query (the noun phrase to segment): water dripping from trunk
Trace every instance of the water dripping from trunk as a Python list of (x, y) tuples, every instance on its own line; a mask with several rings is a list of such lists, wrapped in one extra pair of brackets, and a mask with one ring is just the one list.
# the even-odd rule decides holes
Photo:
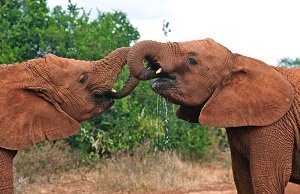
[[(166, 144), (169, 140), (169, 136), (168, 138), (169, 131), (168, 127), (169, 117), (168, 103), (166, 99), (158, 95), (157, 94), (156, 105), (156, 112), (157, 116), (156, 123), (157, 130), (160, 127), (159, 124), (160, 119), (162, 122), (164, 132), (165, 136)], [(174, 105), (172, 105), (173, 111), (174, 113)]]

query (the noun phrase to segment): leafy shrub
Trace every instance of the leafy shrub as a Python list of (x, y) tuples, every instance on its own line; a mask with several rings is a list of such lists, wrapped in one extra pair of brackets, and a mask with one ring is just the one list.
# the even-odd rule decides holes
[[(139, 33), (131, 24), (125, 14), (119, 11), (104, 13), (98, 12), (98, 18), (90, 20), (89, 13), (70, 2), (66, 10), (59, 6), (50, 11), (46, 5), (47, 0), (12, 0), (0, 2), (0, 63), (12, 63), (42, 56), (48, 52), (64, 57), (91, 60), (97, 60), (103, 57), (116, 48), (128, 46), (139, 38)], [(95, 157), (110, 157), (113, 153), (124, 152), (134, 155), (136, 151), (146, 144), (148, 145), (146, 152), (173, 150), (180, 154), (183, 158), (197, 160), (211, 156), (220, 141), (225, 139), (217, 133), (218, 130), (205, 127), (195, 124), (188, 123), (180, 120), (175, 117), (176, 106), (167, 102), (149, 89), (150, 81), (140, 83), (136, 90), (128, 97), (118, 100), (109, 111), (89, 121), (82, 122), (82, 131), (77, 135), (66, 140), (74, 148), (78, 148), (90, 158)], [(129, 75), (128, 69), (124, 68), (115, 86), (118, 90), (123, 86)]]

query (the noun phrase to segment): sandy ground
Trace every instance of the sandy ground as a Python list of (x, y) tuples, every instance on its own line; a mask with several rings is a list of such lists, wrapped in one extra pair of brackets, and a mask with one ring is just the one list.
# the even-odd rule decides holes
[[(66, 194), (70, 193), (75, 194), (101, 194), (101, 189), (87, 181), (79, 181), (66, 184), (29, 184), (24, 187), (21, 193), (28, 194), (45, 194), (52, 193)], [(172, 190), (156, 192), (148, 192), (147, 194), (236, 194), (236, 191), (234, 185), (228, 184), (222, 185), (215, 185), (205, 186), (197, 190), (183, 191), (176, 190)], [(300, 194), (300, 185), (289, 183), (286, 189), (285, 194)], [(127, 194), (131, 193), (132, 194), (145, 194), (147, 193), (138, 193), (126, 192)]]

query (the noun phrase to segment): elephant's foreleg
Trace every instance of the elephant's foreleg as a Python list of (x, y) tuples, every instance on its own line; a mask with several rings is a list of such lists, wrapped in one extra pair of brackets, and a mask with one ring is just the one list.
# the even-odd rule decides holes
[(291, 176), (292, 164), (294, 141), (293, 131), (285, 128), (276, 127), (268, 126), (270, 127), (265, 127), (251, 133), (251, 145), (253, 145), (250, 149), (250, 167), (251, 173), (254, 189), (257, 194), (265, 193), (280, 194), (284, 194), (285, 188)]
[(281, 156), (280, 158), (273, 158), (273, 161), (267, 160), (261, 160), (260, 163), (256, 163), (251, 165), (252, 171), (252, 181), (255, 189), (255, 193), (260, 194), (266, 193), (279, 194), (284, 194), (285, 188), (287, 184), (289, 181), (291, 173), (291, 157), (288, 156), (284, 154), (279, 153), (278, 156), (282, 155)]
[(245, 158), (243, 156), (239, 149), (237, 149), (235, 143), (237, 138), (235, 133), (232, 133), (229, 129), (227, 132), (230, 147), (232, 164), (232, 168), (234, 181), (238, 194), (254, 194), (251, 176), (250, 170), (250, 166), (249, 161)]
[(232, 149), (231, 150), (232, 164), (232, 168), (233, 172), (234, 180), (237, 190), (238, 194), (254, 194), (251, 176), (250, 170), (250, 166), (248, 160), (247, 160), (240, 155), (236, 150)]
[(12, 194), (13, 192), (13, 159), (17, 152), (16, 150), (8, 150), (1, 148), (0, 149), (0, 193), (3, 194)]
[(249, 159), (247, 157), (248, 149), (246, 149), (243, 145), (245, 141), (244, 136), (243, 129), (234, 128), (232, 129), (228, 128), (227, 131), (228, 139), (231, 151), (232, 167), (234, 179), (238, 194), (254, 194), (253, 186), (252, 181), (250, 167)]

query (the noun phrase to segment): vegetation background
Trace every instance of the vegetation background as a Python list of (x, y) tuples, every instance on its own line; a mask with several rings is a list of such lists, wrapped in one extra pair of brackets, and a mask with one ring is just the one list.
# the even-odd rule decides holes
[[(83, 165), (92, 165), (95, 160), (111, 159), (124, 154), (133, 158), (142, 158), (149, 157), (153, 161), (157, 153), (175, 153), (181, 160), (197, 162), (209, 161), (228, 148), (225, 130), (208, 127), (190, 123), (177, 119), (175, 113), (177, 106), (169, 103), (164, 99), (155, 94), (149, 87), (150, 81), (140, 83), (134, 92), (127, 97), (116, 101), (115, 105), (105, 113), (91, 120), (81, 123), (82, 129), (80, 133), (57, 144), (42, 143), (34, 148), (23, 151), (18, 154), (22, 159), (15, 163), (16, 171), (23, 171), (23, 176), (30, 176), (24, 169), (36, 169), (46, 174), (50, 172), (55, 174), (59, 170), (64, 170)], [(52, 53), (61, 57), (74, 58), (84, 60), (99, 60), (118, 47), (127, 47), (139, 40), (139, 32), (130, 22), (125, 13), (120, 11), (106, 12), (98, 11), (98, 18), (90, 19), (90, 13), (70, 1), (66, 10), (59, 6), (50, 10), (47, 6), (47, 0), (0, 0), (0, 64), (8, 64), (20, 62), (30, 59), (41, 57), (48, 53)], [(129, 70), (125, 67), (122, 71), (114, 87), (119, 90), (129, 78)], [(283, 58), (278, 65), (293, 67), (300, 64), (300, 59)], [(166, 36), (170, 31), (168, 22), (162, 21), (162, 32)], [(64, 166), (51, 166), (45, 164), (55, 162), (62, 162)], [(38, 151), (46, 152), (46, 155)], [(26, 163), (19, 161), (28, 161)], [(170, 162), (170, 159), (165, 161)]]
[[(26, 60), (43, 56), (49, 52), (62, 57), (86, 60), (97, 60), (104, 57), (113, 50), (119, 47), (128, 47), (139, 39), (139, 33), (136, 28), (132, 26), (125, 13), (118, 11), (104, 13), (99, 10), (97, 19), (91, 19), (88, 12), (78, 7), (70, 1), (66, 10), (59, 6), (50, 10), (47, 6), (47, 0), (0, 0), (0, 64), (21, 62)], [(176, 106), (167, 102), (152, 91), (149, 86), (150, 82), (142, 82), (130, 96), (117, 101), (109, 111), (91, 120), (82, 123), (82, 129), (79, 134), (66, 140), (74, 149), (79, 149), (86, 157), (109, 157), (113, 154), (123, 152), (134, 155), (136, 149), (147, 144), (146, 154), (153, 152), (170, 150), (175, 151), (185, 159), (201, 160), (211, 158), (219, 145), (226, 146), (223, 141), (225, 137), (224, 130), (211, 128), (182, 121), (175, 117)], [(130, 76), (126, 67), (119, 76), (115, 88), (120, 89)], [(169, 31), (168, 23), (164, 22), (162, 31), (166, 36)]]

